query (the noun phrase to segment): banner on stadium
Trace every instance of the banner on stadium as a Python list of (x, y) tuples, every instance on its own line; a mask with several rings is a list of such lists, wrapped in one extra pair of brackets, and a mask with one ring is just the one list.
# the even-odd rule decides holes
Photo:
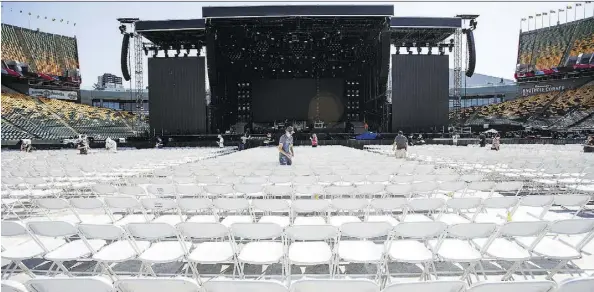
[(44, 97), (52, 99), (71, 100), (75, 101), (78, 99), (78, 95), (76, 91), (61, 91), (57, 90), (41, 89), (29, 88), (29, 95), (32, 96), (40, 97)]
[(564, 90), (566, 88), (565, 85), (561, 85), (541, 84), (536, 84), (531, 87), (526, 88), (522, 88), (522, 96), (524, 97), (542, 93), (557, 92)]

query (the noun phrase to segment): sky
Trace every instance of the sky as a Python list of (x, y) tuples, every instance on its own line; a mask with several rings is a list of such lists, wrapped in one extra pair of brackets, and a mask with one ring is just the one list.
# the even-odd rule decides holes
[[(413, 2), (281, 2), (239, 2), (234, 2), (2, 2), (1, 15), (2, 23), (20, 26), (47, 32), (77, 37), (78, 43), (80, 70), (83, 80), (82, 88), (92, 88), (98, 77), (104, 73), (111, 73), (121, 76), (120, 57), (122, 37), (118, 29), (119, 24), (116, 18), (127, 17), (136, 17), (143, 20), (186, 19), (201, 18), (202, 6), (243, 6), (266, 5), (327, 5), (388, 4), (394, 5), (395, 16), (444, 17), (453, 17), (458, 14), (479, 14), (477, 29), (474, 31), (477, 55), (476, 73), (512, 79), (516, 63), (518, 43), (521, 19), (539, 13), (564, 8), (568, 5), (574, 6), (574, 2)], [(594, 14), (594, 4), (578, 7), (577, 18), (589, 17)], [(44, 20), (45, 15), (49, 18), (64, 19), (63, 22)], [(574, 13), (571, 9), (567, 20), (574, 21)], [(565, 13), (560, 13), (561, 23), (565, 22)], [(145, 73), (144, 84), (147, 85), (146, 62), (145, 58)], [(529, 26), (532, 30), (535, 24), (533, 19)], [(556, 22), (557, 16), (553, 15), (551, 23)], [(539, 28), (541, 24), (540, 19), (535, 23)], [(547, 26), (548, 16), (544, 20), (544, 26)], [(527, 24), (523, 23), (523, 29), (527, 30)], [(30, 11), (33, 17), (27, 17)], [(450, 67), (454, 64), (451, 59)]]

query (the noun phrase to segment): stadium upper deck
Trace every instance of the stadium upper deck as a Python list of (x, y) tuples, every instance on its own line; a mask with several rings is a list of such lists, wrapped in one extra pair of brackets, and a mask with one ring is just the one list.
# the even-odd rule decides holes
[(550, 76), (572, 74), (578, 74), (585, 71), (591, 71), (594, 67), (594, 17), (588, 18), (567, 23), (520, 33), (518, 52), (517, 67), (515, 76), (519, 81), (523, 81)]
[(2, 75), (18, 78), (34, 79), (37, 83), (42, 82), (48, 85), (65, 85), (78, 87), (80, 84), (78, 51), (77, 38), (71, 37), (32, 30), (6, 24), (2, 24), (2, 40), (1, 44), (2, 56)]

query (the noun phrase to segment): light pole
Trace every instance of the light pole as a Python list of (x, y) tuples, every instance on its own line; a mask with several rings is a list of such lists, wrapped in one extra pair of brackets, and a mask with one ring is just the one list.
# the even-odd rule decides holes
[(571, 8), (572, 10), (572, 6), (568, 5), (566, 8), (566, 12), (565, 10), (566, 14), (566, 24), (568, 21), (568, 12)]
[[(557, 14), (558, 18), (557, 23), (559, 26), (560, 22), (560, 12), (564, 12), (566, 10), (562, 9), (558, 9), (558, 11), (559, 13)], [(567, 20), (566, 21), (567, 23)]]
[(520, 32), (522, 32), (522, 23), (526, 21), (526, 18), (521, 18), (520, 23)]
[[(574, 21), (577, 17), (577, 7), (579, 7), (583, 5), (580, 3), (575, 3), (575, 7), (576, 7), (574, 11)], [(585, 9), (583, 9), (584, 11), (584, 19), (585, 17)]]
[(528, 32), (530, 29), (530, 19), (531, 19), (535, 18), (533, 16), (529, 16), (528, 19)]
[[(586, 8), (585, 6), (593, 4), (592, 3), (591, 1), (587, 1), (585, 2), (584, 11), (584, 16), (586, 15), (585, 12)], [(594, 10), (593, 8), (593, 12), (592, 16), (594, 16)], [(594, 5), (592, 5), (593, 7), (594, 9)]]
[(550, 10), (549, 13), (549, 25), (550, 27), (550, 23), (552, 14), (553, 14), (557, 13), (553, 10)]

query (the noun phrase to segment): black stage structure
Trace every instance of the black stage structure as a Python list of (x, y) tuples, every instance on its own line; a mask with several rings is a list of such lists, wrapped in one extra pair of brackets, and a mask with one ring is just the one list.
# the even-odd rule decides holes
[[(344, 133), (365, 123), (373, 130), (379, 132), (392, 132), (403, 129), (412, 131), (447, 126), (448, 88), (448, 55), (454, 47), (453, 35), (462, 30), (463, 18), (394, 17), (394, 7), (390, 5), (347, 6), (343, 5), (325, 6), (302, 6), (203, 7), (202, 19), (150, 21), (140, 20), (135, 22), (135, 32), (149, 41), (143, 44), (145, 54), (149, 55), (149, 121), (152, 134), (170, 136), (216, 134), (232, 129), (241, 134), (245, 128), (255, 131), (286, 123), (298, 123), (304, 130), (314, 128), (316, 132)], [(206, 73), (191, 67), (203, 66), (201, 59), (204, 54), (207, 66)], [(392, 87), (390, 95), (388, 83), (390, 72), (392, 76)], [(209, 94), (205, 92), (206, 76), (208, 80)], [(396, 47), (396, 55), (391, 55), (391, 46)]]

